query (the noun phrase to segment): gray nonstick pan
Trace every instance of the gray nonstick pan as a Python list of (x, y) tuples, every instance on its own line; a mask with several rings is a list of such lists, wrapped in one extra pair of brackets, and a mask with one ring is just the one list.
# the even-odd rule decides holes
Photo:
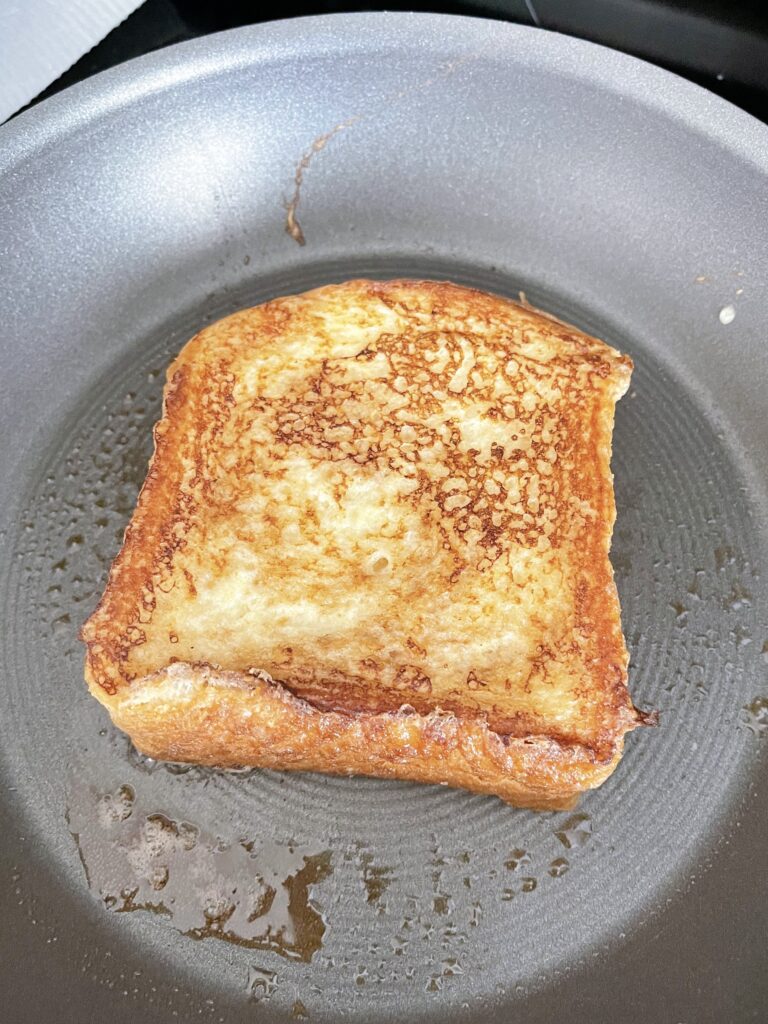
[[(768, 1003), (766, 882), (768, 709), (768, 129), (728, 104), (665, 72), (606, 49), (546, 32), (480, 20), (417, 14), (357, 14), (259, 25), (163, 50), (78, 85), (0, 128), (0, 778), (0, 1016), (4, 1022), (338, 1021), (705, 1022), (764, 1020)], [(156, 764), (136, 754), (85, 689), (77, 629), (97, 601), (145, 472), (166, 364), (198, 328), (240, 307), (351, 276), (445, 278), (527, 300), (626, 350), (637, 364), (631, 389), (618, 408), (613, 461), (618, 513), (613, 549), (636, 704), (660, 711), (660, 726), (633, 734), (617, 773), (571, 813), (534, 814), (446, 788), (260, 771), (232, 774)]]

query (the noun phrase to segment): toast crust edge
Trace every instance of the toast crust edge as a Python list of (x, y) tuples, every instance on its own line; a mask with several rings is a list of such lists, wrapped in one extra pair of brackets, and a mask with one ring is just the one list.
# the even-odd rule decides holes
[(263, 673), (226, 672), (203, 665), (176, 663), (109, 695), (89, 678), (90, 691), (108, 710), (115, 725), (130, 735), (137, 748), (151, 758), (223, 768), (255, 767), (377, 777), (440, 784), (496, 796), (513, 806), (541, 810), (570, 809), (584, 791), (599, 786), (613, 771), (621, 758), (624, 734), (642, 723), (638, 715), (628, 710), (603, 758), (587, 745), (562, 743), (548, 736), (502, 737), (484, 723), (437, 711), (422, 716), (406, 705), (394, 712), (348, 714), (318, 710)]

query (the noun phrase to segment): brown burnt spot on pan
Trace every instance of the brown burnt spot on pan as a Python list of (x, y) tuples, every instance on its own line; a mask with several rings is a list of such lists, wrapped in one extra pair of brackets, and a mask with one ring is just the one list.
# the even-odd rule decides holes
[[(304, 152), (298, 161), (294, 173), (294, 186), (290, 199), (283, 202), (286, 210), (284, 230), (299, 246), (306, 245), (306, 239), (298, 217), (298, 210), (302, 197), (305, 176), (315, 158), (337, 134), (372, 116), (378, 116), (378, 104), (375, 113), (362, 111), (353, 115), (317, 137)], [(479, 54), (473, 53), (441, 65), (437, 73), (406, 87), (381, 98), (379, 102), (386, 106), (400, 103), (407, 98), (433, 86), (443, 78), (453, 74), (466, 64), (476, 60)]]
[(294, 174), (294, 188), (290, 199), (285, 204), (286, 210), (285, 231), (298, 245), (303, 246), (307, 243), (304, 234), (298, 219), (298, 208), (301, 201), (302, 188), (304, 183), (304, 177), (316, 155), (321, 152), (332, 138), (340, 132), (350, 127), (360, 120), (360, 116), (353, 116), (316, 138), (302, 155), (297, 164)]

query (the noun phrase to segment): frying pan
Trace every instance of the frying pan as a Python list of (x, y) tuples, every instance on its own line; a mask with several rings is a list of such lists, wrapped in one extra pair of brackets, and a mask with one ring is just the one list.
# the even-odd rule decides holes
[[(423, 15), (358, 14), (261, 25), (173, 47), (99, 76), (22, 115), (0, 132), (2, 631), (0, 713), (3, 1021), (527, 1021), (740, 1021), (764, 1019), (768, 982), (764, 966), (768, 903), (765, 881), (767, 708), (768, 360), (768, 130), (747, 116), (675, 77), (609, 50), (541, 31), (472, 19)], [(637, 705), (661, 710), (661, 726), (631, 736), (619, 771), (572, 814), (533, 814), (447, 788), (258, 771), (236, 775), (156, 764), (136, 754), (85, 691), (77, 627), (94, 606), (144, 474), (165, 365), (195, 330), (236, 308), (350, 276), (446, 278), (528, 300), (606, 339), (636, 360), (632, 388), (617, 410), (614, 463), (619, 514), (613, 548)]]

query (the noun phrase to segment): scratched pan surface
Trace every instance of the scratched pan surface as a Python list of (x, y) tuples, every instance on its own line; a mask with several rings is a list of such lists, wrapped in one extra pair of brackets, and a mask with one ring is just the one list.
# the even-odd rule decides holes
[[(495, 23), (421, 15), (356, 15), (260, 26), (171, 48), (93, 79), (27, 113), (0, 131), (0, 437), (2, 639), (0, 705), (0, 948), (4, 1021), (526, 1021), (734, 1021), (763, 1019), (768, 984), (763, 962), (768, 913), (765, 867), (768, 705), (767, 526), (768, 130), (718, 99), (642, 63), (572, 39)], [(661, 727), (631, 736), (620, 769), (572, 815), (518, 812), (490, 799), (434, 787), (263, 772), (235, 775), (156, 765), (136, 755), (84, 689), (76, 630), (97, 599), (145, 470), (165, 365), (197, 328), (238, 307), (355, 275), (448, 278), (530, 300), (608, 339), (637, 361), (632, 388), (618, 410), (614, 462), (619, 513), (614, 548), (636, 703), (661, 710)]]

